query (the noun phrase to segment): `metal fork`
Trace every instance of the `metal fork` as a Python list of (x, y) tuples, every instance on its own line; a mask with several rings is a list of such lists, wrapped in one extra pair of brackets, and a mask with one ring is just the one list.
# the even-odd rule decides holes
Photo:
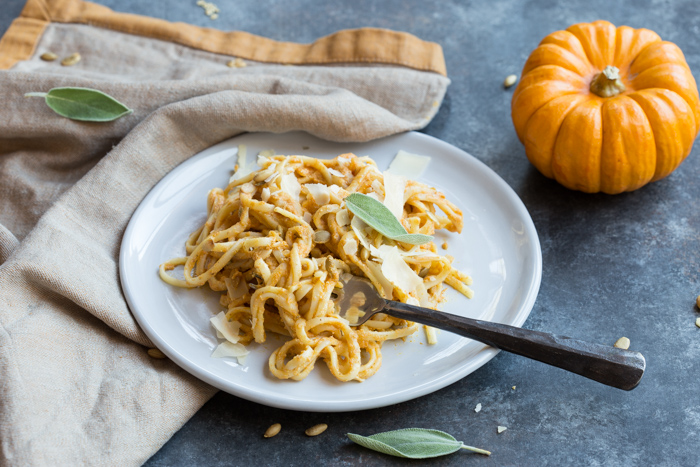
[(344, 288), (338, 289), (336, 302), (340, 316), (350, 321), (352, 326), (360, 326), (377, 313), (384, 313), (394, 317), (427, 325), (458, 334), (506, 351), (548, 364), (577, 374), (604, 384), (624, 390), (632, 390), (638, 385), (644, 373), (646, 365), (645, 358), (641, 353), (605, 345), (591, 343), (543, 332), (535, 331), (487, 321), (476, 320), (382, 298), (369, 281), (356, 276), (343, 280)]

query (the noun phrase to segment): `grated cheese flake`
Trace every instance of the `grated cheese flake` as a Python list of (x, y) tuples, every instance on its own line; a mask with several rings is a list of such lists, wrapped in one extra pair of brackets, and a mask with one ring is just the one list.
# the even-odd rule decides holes
[(238, 343), (239, 337), (240, 322), (236, 321), (232, 322), (228, 320), (224, 311), (221, 311), (220, 313), (210, 319), (210, 321), (218, 333), (219, 333), (228, 341), (232, 343)]
[(408, 179), (415, 180), (422, 176), (431, 159), (430, 157), (416, 154), (409, 153), (400, 149), (390, 164), (388, 171), (394, 174), (403, 176)]
[(239, 364), (243, 364), (242, 357), (245, 357), (249, 352), (242, 344), (225, 341), (217, 346), (217, 347), (210, 357), (215, 358), (236, 357)]
[(292, 173), (288, 173), (281, 176), (280, 181), (280, 186), (281, 190), (290, 195), (292, 199), (298, 202), (301, 190), (301, 186), (298, 181), (296, 176)]
[(328, 204), (330, 201), (330, 191), (329, 187), (323, 184), (305, 184), (305, 186), (311, 195), (318, 206), (322, 206)]
[(382, 265), (381, 270), (385, 277), (395, 286), (401, 289), (407, 294), (416, 290), (423, 282), (421, 278), (408, 266), (399, 253), (399, 249), (395, 246), (391, 247), (386, 245), (381, 245), (377, 251), (379, 256), (382, 260)]
[(387, 170), (384, 174), (384, 204), (399, 221), (403, 216), (404, 198), (404, 194), (407, 182), (406, 178), (402, 176), (393, 174)]

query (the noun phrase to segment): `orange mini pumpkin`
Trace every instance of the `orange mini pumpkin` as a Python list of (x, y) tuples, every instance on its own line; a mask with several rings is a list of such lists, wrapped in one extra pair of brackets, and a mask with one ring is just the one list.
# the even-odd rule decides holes
[(512, 98), (512, 119), (518, 136), (524, 145), (528, 159), (544, 175), (571, 189), (592, 193), (601, 192), (612, 194), (634, 190), (668, 175), (687, 157), (700, 127), (700, 105), (697, 86), (681, 51), (675, 44), (663, 40), (653, 31), (622, 26), (617, 28), (606, 20), (573, 25), (564, 31), (558, 31), (547, 36), (531, 54), (524, 67), (521, 80)]

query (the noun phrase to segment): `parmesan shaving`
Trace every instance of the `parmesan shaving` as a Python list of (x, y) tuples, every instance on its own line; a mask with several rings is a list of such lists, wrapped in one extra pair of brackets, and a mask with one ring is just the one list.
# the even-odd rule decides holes
[(408, 179), (415, 180), (421, 177), (428, 165), (431, 159), (429, 156), (425, 156), (409, 153), (400, 149), (392, 161), (387, 171), (407, 178)]
[(237, 321), (231, 322), (226, 318), (226, 313), (222, 310), (219, 314), (211, 318), (210, 321), (217, 331), (228, 341), (232, 343), (238, 343), (239, 337), (240, 322)]
[(251, 172), (252, 170), (246, 172), (247, 160), (247, 146), (242, 144), (238, 146), (237, 159), (238, 170), (229, 178), (229, 183), (241, 178)]
[(363, 247), (369, 250), (370, 248), (370, 244), (369, 239), (366, 234), (365, 229), (369, 226), (357, 216), (353, 216), (351, 222), (351, 226), (355, 234), (358, 238)]
[(211, 355), (212, 358), (236, 357), (239, 364), (243, 364), (245, 360), (244, 358), (249, 352), (242, 344), (225, 341), (217, 346), (217, 347)]
[(305, 186), (311, 195), (318, 206), (322, 206), (328, 204), (330, 201), (330, 191), (329, 187), (323, 184), (305, 184)]
[(261, 159), (264, 163), (267, 159), (275, 155), (275, 151), (272, 149), (268, 149), (266, 150), (260, 151), (257, 158), (257, 162), (260, 167), (264, 167), (261, 163)]
[(337, 170), (332, 168), (328, 168), (327, 171), (331, 174), (335, 176), (343, 178), (344, 176), (341, 172)]
[(298, 181), (294, 173), (288, 173), (281, 176), (280, 182), (280, 186), (281, 190), (290, 195), (292, 199), (298, 202), (301, 190), (301, 186)]
[(386, 171), (384, 174), (384, 204), (399, 221), (400, 221), (403, 216), (404, 198), (404, 194), (407, 182), (405, 177)]
[(428, 345), (433, 345), (437, 344), (438, 340), (437, 338), (436, 329), (430, 326), (424, 325), (424, 329)]
[(423, 282), (421, 278), (407, 265), (401, 256), (396, 246), (390, 247), (383, 245), (377, 250), (382, 262), (381, 271), (388, 280), (395, 286), (402, 290), (407, 294), (417, 289)]

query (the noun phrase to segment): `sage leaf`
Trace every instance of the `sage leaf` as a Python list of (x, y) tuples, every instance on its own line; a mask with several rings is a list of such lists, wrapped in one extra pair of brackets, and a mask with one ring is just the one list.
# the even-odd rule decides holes
[(353, 193), (345, 198), (346, 205), (351, 212), (367, 224), (386, 237), (394, 240), (415, 245), (420, 245), (432, 241), (434, 237), (421, 234), (409, 234), (403, 226), (387, 207), (378, 201), (371, 197), (360, 193)]
[(96, 122), (109, 122), (131, 113), (134, 111), (112, 97), (100, 91), (94, 89), (75, 87), (65, 87), (63, 88), (55, 88), (46, 93), (36, 92), (27, 93), (24, 97), (44, 97), (46, 103), (53, 111), (62, 116), (74, 120)]
[(398, 457), (420, 459), (437, 457), (453, 453), (461, 449), (465, 449), (485, 455), (491, 455), (489, 451), (484, 450), (465, 445), (447, 433), (438, 430), (417, 428), (408, 428), (375, 434), (367, 437), (351, 433), (347, 434), (348, 438), (362, 446), (386, 454)]

